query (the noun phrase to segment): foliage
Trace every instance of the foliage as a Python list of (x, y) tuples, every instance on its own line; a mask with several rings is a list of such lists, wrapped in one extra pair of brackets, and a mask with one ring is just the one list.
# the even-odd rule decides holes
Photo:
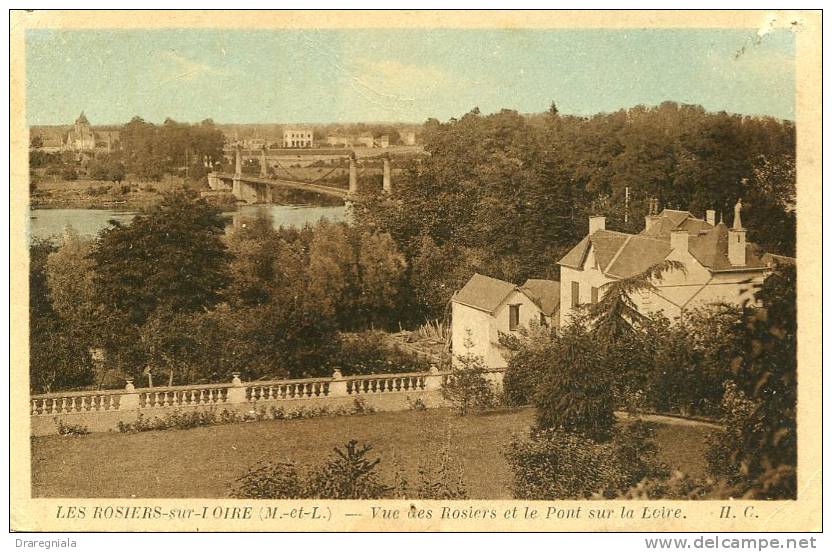
[(368, 453), (372, 450), (372, 446), (367, 444), (359, 446), (358, 441), (352, 440), (345, 445), (344, 449), (334, 448), (336, 457), (328, 462), (310, 478), (310, 483), (313, 490), (311, 494), (316, 498), (335, 499), (364, 499), (381, 498), (387, 496), (392, 489), (381, 481), (376, 469), (381, 459), (368, 459)]
[(592, 440), (603, 441), (610, 437), (614, 423), (612, 390), (609, 375), (605, 369), (600, 348), (592, 335), (579, 325), (574, 324), (564, 329), (562, 336), (554, 341), (543, 354), (535, 358), (540, 368), (535, 369), (543, 374), (534, 400), (538, 410), (537, 426), (542, 429), (557, 429), (575, 433)]
[(84, 345), (83, 332), (61, 318), (55, 310), (50, 297), (48, 281), (48, 258), (57, 251), (53, 243), (35, 239), (30, 247), (30, 255), (29, 288), (30, 292), (29, 309), (29, 346), (30, 360), (29, 367), (31, 391), (48, 393), (57, 388), (79, 387), (89, 384), (93, 378), (91, 358)]
[(130, 433), (176, 429), (188, 429), (196, 427), (257, 421), (307, 419), (336, 416), (360, 416), (374, 413), (375, 409), (360, 397), (356, 397), (351, 407), (341, 405), (335, 408), (325, 405), (312, 407), (301, 405), (288, 409), (282, 406), (261, 406), (255, 410), (246, 412), (224, 409), (218, 412), (214, 407), (204, 410), (183, 411), (176, 409), (162, 416), (146, 417), (140, 412), (134, 422), (118, 422), (118, 432)]
[(742, 345), (731, 363), (732, 383), (727, 385), (723, 408), (724, 434), (716, 437), (708, 454), (709, 463), (714, 474), (724, 476), (740, 490), (745, 498), (796, 498), (797, 437), (796, 420), (797, 367), (796, 360), (796, 273), (794, 267), (786, 266), (781, 268), (766, 280), (756, 297), (764, 307), (747, 309), (743, 315)]
[(381, 481), (377, 469), (380, 459), (370, 459), (368, 456), (373, 447), (366, 444), (359, 446), (357, 441), (351, 440), (342, 448), (334, 448), (335, 456), (322, 465), (317, 467), (306, 474), (301, 473), (293, 462), (269, 463), (252, 468), (238, 479), (239, 485), (232, 493), (233, 498), (265, 498), (274, 499), (285, 498), (304, 499), (308, 498), (327, 499), (373, 499), (389, 497), (393, 489)]
[(250, 468), (247, 472), (237, 479), (238, 485), (232, 492), (231, 496), (235, 498), (274, 499), (298, 499), (309, 498), (306, 482), (302, 477), (296, 463), (287, 461), (285, 462), (269, 462)]
[[(510, 281), (557, 277), (556, 261), (586, 233), (587, 215), (603, 211), (611, 228), (632, 232), (640, 231), (652, 197), (668, 208), (685, 209), (698, 214), (709, 208), (727, 214), (740, 196), (747, 208), (742, 214), (752, 240), (766, 251), (787, 255), (794, 255), (795, 125), (790, 121), (707, 112), (701, 107), (667, 102), (655, 107), (640, 106), (591, 117), (566, 116), (551, 111), (527, 116), (506, 109), (486, 116), (476, 109), (442, 124), (433, 118), (424, 124), (421, 132), (428, 155), (406, 167), (397, 178), (393, 202), (378, 193), (365, 193), (355, 205), (355, 218), (361, 227), (390, 234), (409, 264), (420, 268), (408, 272), (417, 319), (440, 316), (452, 293), (475, 271)], [(625, 213), (625, 195), (629, 195), (629, 210)]]
[(663, 324), (650, 334), (653, 371), (647, 386), (642, 388), (647, 392), (649, 403), (659, 411), (680, 413), (684, 415), (718, 415), (722, 401), (724, 382), (731, 377), (730, 361), (742, 351), (742, 322), (740, 309), (732, 305), (718, 303), (685, 312), (675, 324)]
[(75, 436), (88, 435), (90, 431), (87, 426), (76, 424), (69, 424), (65, 423), (61, 420), (56, 419), (57, 433), (62, 436)]
[(422, 372), (429, 370), (429, 364), (412, 353), (390, 344), (387, 335), (383, 332), (369, 330), (352, 334), (346, 334), (341, 336), (338, 350), (334, 353), (331, 361), (333, 365), (340, 367), (343, 375), (361, 375), (395, 373)]
[(614, 280), (607, 283), (601, 288), (601, 296), (597, 303), (589, 305), (588, 312), (593, 334), (602, 346), (614, 345), (620, 340), (636, 332), (649, 321), (648, 316), (640, 312), (633, 299), (637, 294), (656, 292), (655, 282), (660, 282), (665, 272), (677, 270), (684, 271), (685, 267), (683, 263), (671, 260), (664, 260), (631, 277)]
[(428, 461), (421, 463), (418, 468), (418, 486), (412, 490), (405, 484), (400, 483), (401, 495), (397, 498), (415, 498), (429, 500), (457, 500), (467, 498), (467, 493), (463, 479), (463, 466), (459, 463), (452, 463), (450, 451), (450, 435), (448, 435), (439, 452), (437, 461)]
[(558, 338), (557, 329), (541, 326), (533, 321), (530, 328), (520, 327), (518, 335), (500, 333), (499, 342), (508, 352), (508, 361), (503, 380), (503, 391), (501, 402), (509, 406), (525, 406), (533, 403), (535, 394), (543, 379), (544, 374), (548, 366), (548, 357), (553, 341)]
[(493, 386), (485, 377), (486, 369), (483, 359), (469, 352), (472, 345), (469, 337), (466, 341), (468, 352), (458, 356), (458, 365), (454, 366), (452, 372), (443, 381), (441, 389), (442, 397), (451, 404), (454, 409), (462, 416), (466, 415), (472, 410), (480, 410), (493, 407), (495, 403), (495, 396)]
[(120, 133), (122, 149), (126, 166), (129, 171), (143, 179), (158, 180), (166, 173), (174, 173), (181, 167), (186, 168), (192, 178), (200, 178), (206, 173), (206, 166), (222, 164), (224, 136), (221, 130), (209, 119), (193, 125), (178, 123), (169, 118), (160, 126), (149, 123), (139, 117), (135, 117), (123, 126)]
[(230, 495), (235, 498), (278, 499), (349, 499), (400, 498), (444, 500), (462, 499), (467, 497), (459, 466), (452, 465), (448, 448), (444, 445), (438, 457), (438, 461), (421, 463), (418, 468), (418, 481), (415, 487), (411, 486), (397, 470), (391, 482), (385, 481), (378, 472), (380, 458), (371, 459), (368, 454), (373, 450), (370, 444), (359, 445), (357, 441), (351, 439), (343, 448), (335, 447), (335, 455), (323, 464), (302, 470), (294, 461), (268, 462), (252, 467), (237, 479), (238, 485)]
[(505, 453), (514, 475), (513, 498), (521, 499), (550, 500), (598, 498), (610, 498), (628, 489), (646, 477), (663, 477), (667, 475), (657, 460), (655, 447), (649, 439), (648, 431), (642, 424), (618, 430), (610, 441), (600, 443), (578, 433), (561, 429), (549, 429), (533, 431), (529, 438), (524, 440), (513, 439)]
[(122, 225), (114, 221), (101, 234), (91, 254), (96, 264), (95, 287), (101, 302), (124, 314), (131, 323), (142, 324), (157, 310), (185, 313), (199, 311), (218, 303), (221, 290), (228, 282), (225, 264), (227, 259), (226, 249), (220, 238), (224, 225), (218, 211), (200, 200), (192, 200), (182, 193), (166, 195), (163, 202), (146, 213), (136, 216), (129, 225)]

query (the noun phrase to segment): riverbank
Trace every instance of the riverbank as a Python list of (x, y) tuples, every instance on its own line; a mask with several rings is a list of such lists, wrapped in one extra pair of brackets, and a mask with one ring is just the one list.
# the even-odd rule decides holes
[[(179, 190), (193, 190), (200, 193), (208, 190), (197, 183), (187, 181), (181, 178), (168, 177), (158, 182), (135, 180), (128, 180), (118, 183), (97, 180), (53, 181), (42, 181), (37, 183), (30, 196), (30, 208), (39, 210), (44, 209), (73, 209), (139, 211), (160, 203), (166, 193)], [(285, 205), (314, 205), (328, 207), (343, 205), (341, 200), (315, 193), (280, 187), (275, 187), (273, 191), (274, 203)], [(230, 196), (221, 200), (214, 198), (208, 198), (209, 202), (218, 203), (223, 210), (234, 210), (237, 206)]]
[(169, 177), (158, 182), (138, 180), (127, 180), (118, 183), (96, 180), (75, 180), (39, 181), (34, 187), (30, 196), (30, 208), (35, 209), (114, 209), (130, 211), (137, 211), (159, 203), (166, 192), (185, 189), (194, 186), (181, 178)]

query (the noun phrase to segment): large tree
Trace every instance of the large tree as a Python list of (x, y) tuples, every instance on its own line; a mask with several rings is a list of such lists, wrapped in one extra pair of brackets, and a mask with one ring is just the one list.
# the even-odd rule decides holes
[(153, 313), (160, 310), (175, 313), (196, 312), (210, 307), (220, 301), (222, 289), (228, 284), (227, 265), (228, 255), (221, 237), (225, 225), (218, 211), (201, 200), (194, 200), (181, 193), (167, 195), (161, 204), (136, 217), (127, 226), (111, 220), (111, 226), (102, 232), (91, 254), (96, 266), (95, 287), (99, 300), (125, 316), (128, 322), (140, 325)]

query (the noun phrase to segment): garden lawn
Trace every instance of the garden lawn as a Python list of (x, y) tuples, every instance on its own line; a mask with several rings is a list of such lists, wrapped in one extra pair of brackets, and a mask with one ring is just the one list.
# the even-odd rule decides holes
[[(462, 467), (465, 486), (470, 498), (479, 499), (511, 498), (511, 472), (502, 452), (514, 434), (525, 435), (534, 417), (534, 410), (526, 408), (460, 417), (446, 409), (381, 413), (359, 416), (324, 417), (315, 419), (266, 421), (131, 434), (103, 433), (80, 436), (49, 436), (32, 438), (32, 492), (34, 497), (222, 498), (228, 495), (247, 468), (262, 461), (293, 459), (302, 466), (320, 463), (332, 454), (332, 449), (353, 439), (374, 445), (370, 456), (381, 456), (380, 470), (387, 476), (391, 476), (397, 464), (408, 480), (417, 485), (419, 464), (437, 460), (443, 446), (448, 445), (453, 461)], [(696, 476), (704, 474), (704, 438), (710, 428), (695, 424), (653, 420), (662, 459), (672, 469), (679, 469)]]

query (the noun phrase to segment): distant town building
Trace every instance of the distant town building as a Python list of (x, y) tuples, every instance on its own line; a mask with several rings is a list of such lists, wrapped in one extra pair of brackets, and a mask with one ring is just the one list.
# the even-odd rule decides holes
[(741, 305), (747, 302), (754, 303), (754, 294), (775, 265), (794, 261), (789, 258), (762, 254), (756, 244), (747, 241), (740, 214), (742, 206), (738, 201), (731, 229), (722, 222), (716, 223), (714, 210), (707, 211), (705, 220), (694, 217), (690, 212), (666, 209), (660, 213), (647, 215), (644, 229), (638, 235), (606, 230), (604, 216), (589, 217), (589, 234), (559, 261), (561, 269), (560, 295), (565, 304), (560, 311), (561, 325), (568, 323), (570, 315), (581, 305), (595, 303), (604, 295), (604, 284), (636, 275), (667, 259), (681, 262), (685, 269), (666, 272), (660, 281), (655, 283), (656, 291), (639, 294), (631, 298), (640, 312), (647, 314), (659, 312), (672, 319), (687, 309), (717, 302), (724, 302)]
[(400, 139), (402, 144), (411, 146), (416, 144), (416, 133), (413, 131), (401, 131), (400, 134)]
[(560, 304), (560, 283), (552, 280), (529, 280), (521, 286), (475, 273), (464, 287), (455, 293), (451, 299), (452, 311), (451, 339), (454, 356), (470, 354), (481, 357), (489, 368), (505, 367), (507, 363), (503, 349), (499, 343), (499, 333), (511, 334), (523, 327), (528, 328), (532, 322), (546, 326), (558, 324)]
[(314, 141), (312, 129), (302, 129), (290, 128), (283, 131), (283, 147), (288, 148), (309, 148), (313, 147)]
[(326, 139), (328, 145), (332, 147), (350, 147), (352, 143), (352, 136), (328, 135)]
[(93, 130), (83, 111), (75, 121), (73, 128), (67, 134), (63, 142), (63, 149), (67, 151), (101, 151), (110, 152), (116, 149), (120, 138), (120, 131), (112, 130)]
[(390, 144), (389, 137), (388, 135), (382, 135), (379, 140), (379, 146), (382, 148), (388, 148)]
[(369, 133), (361, 133), (355, 142), (357, 146), (358, 145), (368, 148), (373, 148), (375, 145), (375, 141), (373, 135)]

